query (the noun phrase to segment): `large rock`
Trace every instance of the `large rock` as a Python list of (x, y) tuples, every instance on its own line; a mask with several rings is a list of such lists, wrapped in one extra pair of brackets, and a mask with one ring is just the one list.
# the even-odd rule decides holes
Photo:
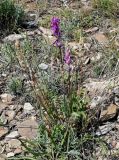
[(32, 139), (36, 137), (37, 135), (38, 124), (35, 120), (31, 119), (27, 119), (29, 120), (24, 120), (24, 121), (20, 123), (20, 122), (17, 123), (18, 131), (21, 136), (28, 139)]

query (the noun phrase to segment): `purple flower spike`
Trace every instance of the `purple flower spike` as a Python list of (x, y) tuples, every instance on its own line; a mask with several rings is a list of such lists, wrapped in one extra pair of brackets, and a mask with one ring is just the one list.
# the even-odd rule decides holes
[(53, 17), (51, 21), (51, 28), (53, 35), (57, 37), (58, 38), (59, 38), (61, 33), (60, 34), (60, 29), (59, 25), (60, 23), (60, 19), (56, 17)]
[(65, 54), (64, 59), (65, 63), (69, 65), (71, 62), (70, 49), (68, 47), (65, 52)]

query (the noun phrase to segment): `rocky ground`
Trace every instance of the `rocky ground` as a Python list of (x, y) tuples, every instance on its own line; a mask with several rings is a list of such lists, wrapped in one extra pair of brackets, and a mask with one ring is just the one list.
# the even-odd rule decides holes
[[(109, 159), (114, 160), (118, 160), (119, 152), (119, 61), (118, 57), (119, 49), (119, 20), (118, 16), (113, 19), (106, 17), (100, 17), (96, 22), (94, 16), (91, 21), (91, 25), (86, 18), (83, 23), (87, 23), (83, 28), (83, 36), (81, 35), (77, 38), (68, 40), (68, 44), (72, 50), (74, 54), (73, 56), (78, 58), (81, 62), (81, 75), (80, 86), (83, 86), (87, 93), (90, 98), (89, 109), (98, 110), (100, 123), (95, 134), (100, 137), (103, 137), (106, 142), (108, 147), (108, 151), (105, 157), (99, 155), (99, 148), (96, 154), (97, 160), (105, 160)], [(39, 120), (38, 116), (39, 114), (31, 98), (28, 93), (30, 92), (28, 88), (30, 83), (27, 75), (16, 66), (12, 65), (6, 67), (6, 58), (2, 56), (2, 48), (6, 43), (10, 43), (15, 44), (16, 40), (23, 42), (27, 38), (35, 41), (36, 37), (42, 36), (46, 39), (49, 44), (52, 44), (54, 38), (51, 33), (50, 29), (48, 25), (49, 18), (46, 23), (46, 18), (52, 17), (56, 10), (60, 10), (62, 3), (59, 3), (59, 1), (54, 1), (54, 3), (51, 3), (49, 9), (43, 4), (42, 10), (40, 10), (35, 0), (30, 1), (26, 0), (21, 0), (19, 3), (25, 6), (25, 10), (28, 14), (27, 21), (25, 24), (26, 28), (21, 30), (23, 31), (18, 34), (11, 34), (1, 39), (0, 64), (0, 118), (1, 122), (0, 131), (0, 160), (3, 160), (7, 158), (12, 157), (19, 154), (24, 155), (25, 153), (24, 148), (21, 144), (20, 138), (21, 139), (27, 138), (32, 139), (36, 137), (38, 128)], [(25, 84), (26, 93), (20, 96), (14, 94), (8, 90), (8, 86), (10, 79), (17, 75), (21, 76), (25, 79), (24, 86)], [(77, 8), (87, 14), (93, 12), (90, 0), (81, 0), (81, 2), (70, 2), (70, 9), (77, 10)], [(48, 68), (49, 64), (43, 63), (41, 61), (40, 67), (44, 70)]]

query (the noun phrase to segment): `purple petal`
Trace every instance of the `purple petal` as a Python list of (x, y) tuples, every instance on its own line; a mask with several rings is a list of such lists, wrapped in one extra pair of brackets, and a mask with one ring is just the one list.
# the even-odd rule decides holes
[(66, 49), (64, 59), (65, 63), (69, 65), (71, 62), (70, 50), (68, 49)]

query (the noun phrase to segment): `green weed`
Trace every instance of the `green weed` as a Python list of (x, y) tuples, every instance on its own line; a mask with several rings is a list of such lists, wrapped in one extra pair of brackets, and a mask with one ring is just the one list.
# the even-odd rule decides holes
[(16, 96), (16, 94), (20, 94), (20, 96), (23, 92), (23, 86), (24, 88), (23, 84), (23, 80), (22, 80), (19, 78), (12, 78), (8, 85), (9, 86), (9, 90), (15, 94)]
[(22, 8), (16, 5), (13, 0), (1, 0), (0, 3), (0, 23), (1, 21), (0, 26), (0, 30), (8, 32), (8, 33), (11, 32), (15, 31), (21, 24), (24, 16), (24, 12)]

